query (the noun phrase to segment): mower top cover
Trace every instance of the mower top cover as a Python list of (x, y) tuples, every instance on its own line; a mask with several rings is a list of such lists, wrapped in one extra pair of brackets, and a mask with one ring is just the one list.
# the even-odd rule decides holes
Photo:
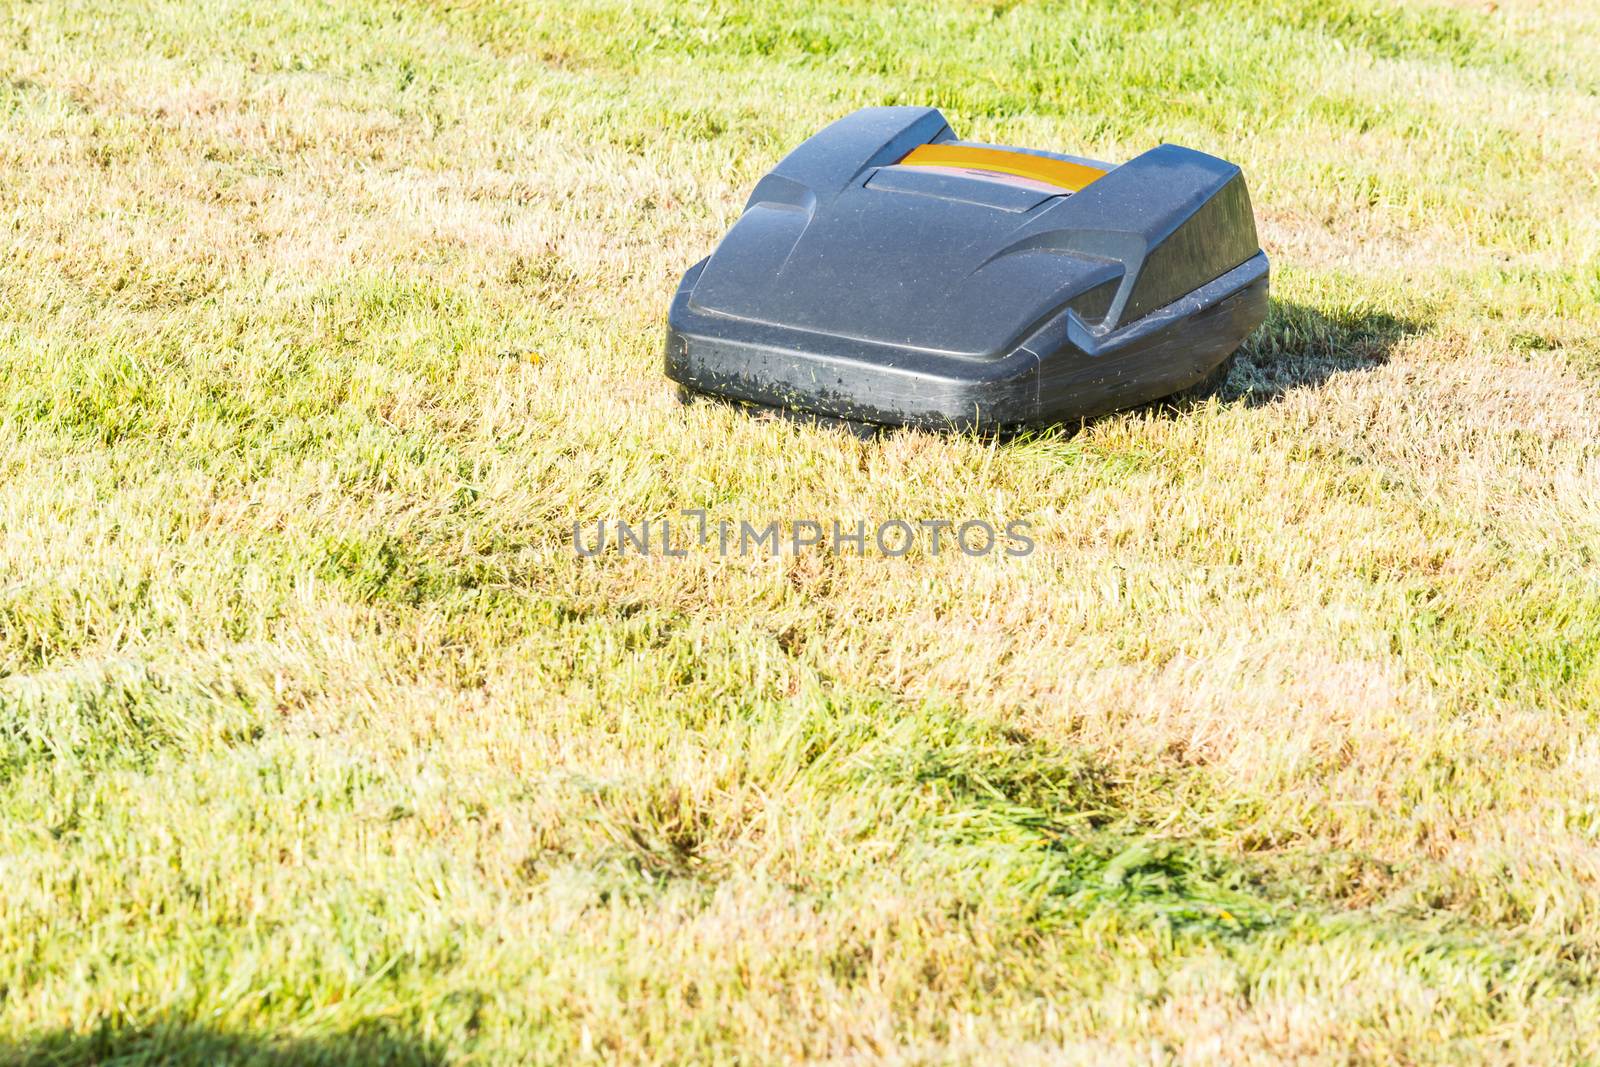
[(1224, 361), (1267, 315), (1268, 262), (1260, 248), (1245, 182), (1238, 166), (1186, 148), (1163, 144), (1119, 166), (1058, 154), (959, 141), (937, 109), (863, 108), (807, 139), (758, 182), (740, 217), (713, 254), (687, 271), (670, 309), (665, 370), (685, 391), (859, 423), (1000, 431), (1077, 420), (1153, 400), (1199, 383)]

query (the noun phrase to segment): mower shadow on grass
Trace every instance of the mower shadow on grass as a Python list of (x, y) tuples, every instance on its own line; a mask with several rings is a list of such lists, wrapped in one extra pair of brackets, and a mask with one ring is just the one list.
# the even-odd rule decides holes
[(351, 1033), (318, 1038), (278, 1038), (265, 1034), (238, 1034), (179, 1023), (166, 1023), (145, 1027), (106, 1027), (86, 1032), (63, 1030), (14, 1043), (0, 1043), (0, 1063), (20, 1067), (75, 1067), (113, 1063), (127, 1067), (186, 1065), (213, 1067), (362, 1067), (379, 1064), (400, 1067), (436, 1067), (446, 1062), (443, 1050), (425, 1041), (380, 1031)]
[(1315, 387), (1342, 373), (1371, 370), (1386, 363), (1394, 346), (1405, 337), (1420, 331), (1426, 324), (1379, 310), (1343, 309), (1329, 313), (1307, 305), (1274, 299), (1265, 323), (1206, 382), (1165, 403), (1180, 410), (1190, 403), (1214, 397), (1224, 402), (1242, 401), (1250, 407), (1270, 403), (1297, 389)]

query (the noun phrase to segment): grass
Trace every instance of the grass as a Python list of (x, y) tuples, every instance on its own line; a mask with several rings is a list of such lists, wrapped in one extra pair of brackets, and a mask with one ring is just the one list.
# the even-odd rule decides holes
[[(1600, 11), (1524, 0), (1451, 7), (1281, 0), (1237, 4), (406, 1), (9, 4), (0, 22), (0, 544), (0, 1063), (142, 1063), (1594, 1061), (1600, 1053), (1600, 251)], [(1244, 165), (1275, 276), (1272, 316), (1209, 395), (1006, 443), (900, 432), (872, 441), (675, 402), (659, 370), (665, 305), (681, 271), (711, 248), (764, 168), (824, 122), (862, 104), (936, 103), (966, 136), (1124, 159), (1165, 138)], [(660, 556), (573, 553), (573, 522), (674, 517), (689, 507), (720, 519), (1027, 518), (1039, 548), (1030, 557)]]

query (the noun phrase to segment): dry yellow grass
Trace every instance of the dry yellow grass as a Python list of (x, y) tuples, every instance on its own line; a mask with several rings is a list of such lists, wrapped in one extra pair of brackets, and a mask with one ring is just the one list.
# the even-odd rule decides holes
[[(0, 644), (0, 1062), (1534, 1062), (1600, 1059), (1600, 343), (1600, 13), (1591, 5), (1520, 3), (1434, 7), (1284, 0), (1239, 5), (511, 3), (113, 3), (11, 4), (0, 19)], [(1009, 443), (898, 432), (872, 441), (675, 402), (658, 369), (665, 306), (678, 277), (732, 221), (750, 185), (789, 145), (856, 105), (935, 103), (970, 136), (1120, 159), (1169, 138), (1243, 163), (1275, 270), (1273, 316), (1210, 395)], [(908, 558), (576, 555), (574, 521), (675, 517), (686, 507), (727, 519), (1027, 518), (1039, 549), (1024, 559), (915, 551)]]

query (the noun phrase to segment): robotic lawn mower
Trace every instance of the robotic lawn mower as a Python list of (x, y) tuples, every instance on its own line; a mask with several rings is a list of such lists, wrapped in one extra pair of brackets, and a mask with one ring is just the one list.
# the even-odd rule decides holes
[(711, 256), (687, 270), (670, 309), (666, 371), (687, 395), (702, 394), (795, 413), (869, 424), (1002, 431), (1074, 421), (1153, 400), (1201, 383), (1264, 320), (1268, 305), (1268, 262), (1258, 243), (1248, 192), (1238, 166), (1190, 149), (1162, 144), (1119, 166), (1059, 154), (960, 141), (935, 108), (889, 107), (856, 111), (806, 140), (758, 182), (741, 216)]

